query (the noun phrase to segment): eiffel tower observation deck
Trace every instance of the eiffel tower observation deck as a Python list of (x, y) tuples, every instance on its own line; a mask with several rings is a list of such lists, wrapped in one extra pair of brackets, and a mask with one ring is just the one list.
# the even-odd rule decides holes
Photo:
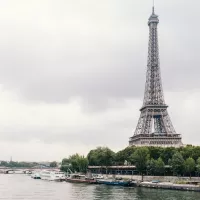
[(134, 135), (130, 138), (129, 142), (129, 146), (149, 146), (178, 147), (182, 146), (182, 139), (180, 134), (177, 134), (172, 124), (169, 116), (167, 110), (168, 106), (165, 104), (162, 85), (159, 62), (159, 58), (158, 37), (157, 28), (159, 21), (158, 16), (154, 13), (154, 6), (152, 13), (148, 21), (149, 31), (149, 36), (148, 59), (145, 90), (143, 105), (141, 109), (140, 108), (141, 113)]

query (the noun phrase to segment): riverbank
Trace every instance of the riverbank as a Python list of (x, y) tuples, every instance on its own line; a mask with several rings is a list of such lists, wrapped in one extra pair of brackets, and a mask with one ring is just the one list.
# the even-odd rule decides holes
[[(143, 179), (144, 182), (151, 182), (153, 180), (157, 180), (161, 182), (167, 182), (174, 183), (174, 184), (178, 182), (191, 182), (200, 183), (200, 177), (191, 177), (191, 180), (190, 177), (185, 177), (169, 176), (144, 176)], [(123, 175), (117, 174), (116, 177), (120, 177), (124, 179), (133, 179), (137, 181), (141, 181), (142, 179), (143, 178), (139, 175)], [(112, 178), (113, 176), (114, 175), (108, 174), (109, 175), (103, 174), (106, 178), (107, 175), (108, 178)]]
[(146, 182), (141, 182), (139, 185), (139, 187), (151, 188), (164, 189), (176, 190), (187, 191), (193, 191), (200, 192), (200, 186), (198, 185), (181, 184), (175, 184), (167, 182), (158, 183)]
[[(137, 176), (121, 175), (117, 175), (117, 177), (121, 177), (123, 179), (131, 179), (136, 181), (138, 187), (150, 188), (159, 189), (177, 190), (182, 191), (191, 191), (200, 192), (200, 178), (198, 177), (192, 177), (191, 179), (188, 177), (161, 176), (144, 176), (144, 180), (145, 181), (141, 182), (141, 176)], [(114, 175), (108, 175), (108, 178), (110, 178)]]

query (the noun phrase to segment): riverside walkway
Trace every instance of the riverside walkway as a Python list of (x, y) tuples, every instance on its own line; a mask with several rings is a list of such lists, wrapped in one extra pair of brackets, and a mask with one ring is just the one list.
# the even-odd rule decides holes
[(139, 187), (153, 188), (162, 189), (180, 190), (185, 191), (193, 191), (200, 192), (200, 186), (198, 185), (182, 184), (175, 184), (168, 182), (155, 183), (149, 182), (141, 182), (139, 185)]

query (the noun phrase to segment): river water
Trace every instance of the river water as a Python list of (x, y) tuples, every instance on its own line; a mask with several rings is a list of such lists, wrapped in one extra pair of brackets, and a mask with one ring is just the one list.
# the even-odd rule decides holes
[(162, 190), (141, 188), (128, 188), (99, 185), (75, 184), (64, 182), (52, 182), (40, 180), (31, 179), (31, 177), (27, 175), (19, 175), (15, 174), (11, 175), (6, 175), (2, 174), (0, 177), (0, 199), (5, 200), (200, 200), (200, 193), (194, 192), (187, 192), (166, 190)]

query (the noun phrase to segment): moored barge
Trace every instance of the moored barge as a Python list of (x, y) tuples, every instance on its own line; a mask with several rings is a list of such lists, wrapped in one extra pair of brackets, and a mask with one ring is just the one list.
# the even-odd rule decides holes
[(66, 178), (67, 183), (68, 182), (75, 183), (83, 183), (94, 184), (98, 182), (96, 180), (92, 178), (88, 178), (84, 175), (75, 174), (71, 174), (70, 176)]
[(99, 179), (98, 181), (97, 179), (97, 184), (102, 184), (116, 186), (121, 186), (126, 187), (131, 186), (131, 182), (129, 181), (119, 180), (115, 180), (103, 179)]

